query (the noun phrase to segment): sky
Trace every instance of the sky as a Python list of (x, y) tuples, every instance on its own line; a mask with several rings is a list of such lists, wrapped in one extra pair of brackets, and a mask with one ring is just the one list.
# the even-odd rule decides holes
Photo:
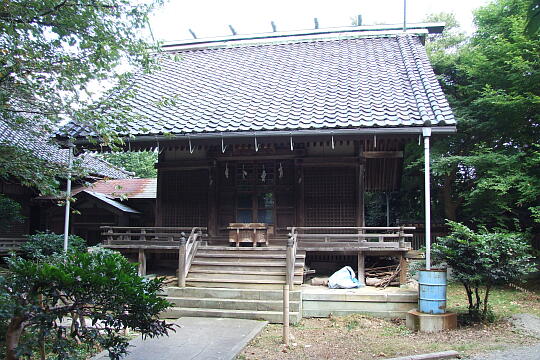
[[(169, 0), (151, 16), (150, 23), (155, 39), (167, 42), (192, 38), (188, 29), (192, 29), (198, 38), (202, 38), (231, 35), (228, 25), (232, 25), (238, 34), (262, 33), (271, 31), (271, 21), (275, 22), (278, 31), (301, 30), (314, 28), (314, 17), (318, 18), (320, 28), (351, 26), (351, 18), (361, 14), (363, 25), (378, 24), (403, 24), (403, 0), (334, 0), (330, 1), (312, 0), (197, 0), (193, 1)], [(442, 12), (453, 12), (465, 31), (470, 33), (474, 31), (472, 10), (489, 3), (489, 0), (407, 0), (407, 22), (421, 22), (427, 14)]]

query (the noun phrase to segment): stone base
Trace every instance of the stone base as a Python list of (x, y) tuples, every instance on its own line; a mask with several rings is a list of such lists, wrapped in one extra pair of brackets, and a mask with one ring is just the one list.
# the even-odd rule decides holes
[(429, 332), (436, 332), (444, 330), (453, 329), (457, 327), (457, 313), (431, 314), (421, 313), (415, 309), (410, 311), (406, 315), (406, 326), (410, 329), (414, 331)]

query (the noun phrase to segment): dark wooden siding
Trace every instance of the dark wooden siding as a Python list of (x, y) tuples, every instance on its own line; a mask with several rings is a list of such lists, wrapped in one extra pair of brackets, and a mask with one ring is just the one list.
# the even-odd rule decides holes
[(356, 169), (353, 167), (306, 167), (304, 170), (304, 191), (305, 213), (305, 226), (356, 226), (357, 216), (357, 188)]
[(209, 179), (208, 170), (204, 169), (196, 170), (163, 171), (160, 175), (162, 178), (159, 191), (161, 197), (160, 203), (161, 226), (207, 226), (208, 222), (208, 201)]

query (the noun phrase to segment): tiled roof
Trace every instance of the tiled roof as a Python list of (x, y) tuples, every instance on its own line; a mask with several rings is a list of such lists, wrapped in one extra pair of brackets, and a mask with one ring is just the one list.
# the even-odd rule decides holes
[[(13, 129), (1, 120), (0, 123), (0, 145), (13, 146), (30, 151), (37, 157), (47, 161), (62, 165), (67, 166), (69, 153), (69, 149), (63, 149), (51, 142), (49, 138), (45, 136), (41, 137), (37, 136), (31, 131), (24, 131), (24, 129)], [(117, 167), (89, 153), (82, 153), (76, 157), (81, 161), (82, 167), (92, 175), (116, 179), (123, 179), (134, 175), (123, 169)]]
[[(214, 133), (240, 131), (331, 129), (422, 126), (429, 122), (432, 126), (455, 125), (455, 119), (434, 74), (419, 35), (395, 35), (358, 37), (354, 38), (295, 42), (178, 50), (179, 61), (164, 55), (160, 61), (160, 69), (150, 74), (142, 74), (136, 77), (131, 85), (136, 95), (128, 101), (134, 116), (130, 124), (130, 133), (136, 135)], [(92, 131), (70, 124), (65, 128), (71, 136), (93, 135)]]
[(94, 183), (85, 189), (97, 193), (101, 193), (113, 198), (125, 197), (129, 199), (155, 199), (157, 192), (157, 179), (153, 178), (145, 178), (141, 179), (135, 178), (130, 179), (108, 180), (101, 180)]

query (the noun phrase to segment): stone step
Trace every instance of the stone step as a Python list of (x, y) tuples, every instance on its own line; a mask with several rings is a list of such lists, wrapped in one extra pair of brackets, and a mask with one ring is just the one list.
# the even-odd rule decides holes
[[(222, 280), (237, 281), (254, 281), (263, 280), (267, 282), (280, 282), (285, 280), (285, 274), (263, 274), (244, 272), (237, 273), (227, 272), (222, 271), (218, 273), (198, 272), (194, 272), (190, 271), (187, 279), (185, 280), (203, 279), (206, 281), (215, 281), (217, 282)], [(295, 276), (295, 281), (302, 281), (303, 278), (302, 274)], [(219, 278), (219, 281), (214, 279)]]
[[(190, 316), (197, 317), (208, 317), (231, 318), (251, 319), (258, 320), (265, 320), (274, 323), (282, 323), (283, 314), (279, 311), (263, 311), (241, 310), (203, 309), (205, 308), (190, 308), (172, 307), (160, 314), (160, 318), (177, 318)], [(298, 322), (301, 318), (300, 312), (290, 312), (290, 320), (293, 324)]]
[[(250, 300), (228, 299), (214, 299), (187, 297), (167, 297), (167, 300), (172, 303), (174, 307), (187, 308), (201, 308), (210, 309), (233, 310), (271, 311), (282, 311), (283, 307), (283, 303), (282, 300)], [(290, 312), (300, 312), (300, 301), (290, 301)]]
[[(186, 286), (199, 287), (221, 288), (244, 289), (261, 289), (276, 290), (283, 289), (284, 281), (246, 280), (241, 281), (229, 279), (214, 279), (211, 281), (204, 279), (195, 279), (190, 278), (186, 279)], [(294, 284), (296, 285), (300, 285), (303, 283), (300, 281), (295, 281)]]
[[(180, 287), (172, 286), (164, 289), (165, 295), (173, 297), (193, 297), (197, 298), (226, 299), (253, 300), (282, 300), (284, 291), (280, 290), (241, 289), (219, 288), (189, 287)], [(301, 291), (290, 291), (290, 301), (301, 301)]]
[[(280, 268), (252, 267), (226, 266), (210, 266), (192, 265), (189, 271), (190, 274), (194, 273), (217, 274), (235, 274), (242, 275), (247, 274), (260, 276), (273, 275), (279, 275), (283, 276), (287, 274), (286, 270), (284, 268)], [(303, 268), (297, 267), (294, 274), (297, 276), (303, 276)]]

